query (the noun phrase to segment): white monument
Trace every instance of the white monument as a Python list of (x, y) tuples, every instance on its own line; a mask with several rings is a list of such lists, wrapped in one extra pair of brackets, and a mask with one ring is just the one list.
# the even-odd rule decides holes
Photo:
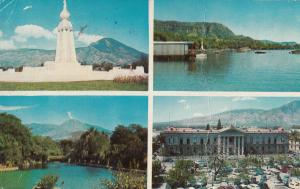
[(17, 72), (15, 69), (0, 70), (0, 81), (13, 82), (65, 82), (78, 81), (101, 80), (112, 80), (117, 77), (128, 76), (126, 77), (135, 76), (148, 76), (144, 72), (143, 67), (136, 67), (136, 70), (130, 69), (123, 69), (116, 67), (109, 71), (94, 71), (92, 65), (82, 65), (77, 61), (76, 54), (73, 29), (71, 22), (69, 21), (70, 15), (69, 11), (67, 9), (67, 4), (66, 0), (64, 0), (64, 6), (62, 11), (60, 15), (61, 20), (57, 28), (57, 43), (55, 61), (51, 61), (45, 62), (43, 66), (39, 67), (25, 67)]
[(69, 66), (73, 64), (78, 64), (76, 57), (76, 54), (74, 40), (73, 28), (71, 22), (68, 20), (70, 16), (70, 14), (67, 9), (67, 7), (66, 0), (64, 0), (64, 6), (63, 10), (60, 15), (61, 21), (58, 26), (57, 29), (57, 44), (55, 62), (57, 64), (61, 64), (61, 66), (65, 66), (63, 65)]

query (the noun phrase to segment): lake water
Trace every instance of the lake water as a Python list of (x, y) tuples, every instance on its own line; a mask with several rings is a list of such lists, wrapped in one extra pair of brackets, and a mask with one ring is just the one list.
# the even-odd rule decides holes
[(255, 91), (268, 91), (272, 92), (281, 91), (285, 92), (290, 91), (300, 91), (300, 55), (289, 54), (287, 50), (272, 50), (274, 51), (269, 51), (265, 54), (256, 54), (252, 51), (243, 53), (231, 52), (226, 52), (218, 54), (208, 54), (207, 60), (197, 61), (193, 63), (182, 61), (176, 61), (168, 62), (156, 61), (154, 64), (154, 90), (171, 91)]
[[(62, 188), (71, 189), (93, 189), (100, 186), (100, 179), (113, 179), (112, 171), (106, 169), (98, 168), (85, 167), (65, 164), (63, 163), (50, 163), (46, 169), (36, 169), (20, 171), (6, 172), (0, 172), (0, 189), (30, 189), (45, 175), (53, 174), (59, 176), (58, 187)], [(62, 180), (64, 183), (63, 187), (61, 187)]]

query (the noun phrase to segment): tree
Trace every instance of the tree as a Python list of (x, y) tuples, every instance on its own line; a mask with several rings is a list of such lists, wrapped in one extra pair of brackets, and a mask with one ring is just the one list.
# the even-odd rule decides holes
[(208, 124), (207, 123), (206, 130), (210, 130), (210, 125)]
[[(22, 124), (20, 118), (19, 120), (16, 116), (4, 113), (0, 113), (0, 135), (3, 141), (4, 138), (4, 144), (0, 145), (0, 163), (7, 163), (4, 161), (13, 160), (13, 165), (20, 164), (25, 160), (30, 158), (32, 150), (32, 146), (33, 142), (32, 140), (32, 136), (29, 129)], [(17, 158), (13, 157), (16, 155), (21, 158)]]
[(115, 129), (112, 135), (110, 140), (112, 149), (118, 149), (118, 153), (111, 154), (111, 164), (116, 167), (120, 160), (122, 165), (126, 168), (143, 169), (147, 169), (147, 129), (142, 127), (138, 125), (131, 125), (127, 127), (120, 125)]
[(119, 172), (121, 171), (114, 173), (114, 179), (112, 180), (106, 180), (108, 179), (101, 180), (101, 187), (99, 188), (108, 189), (145, 189), (146, 187), (146, 177), (144, 174), (140, 174), (134, 171), (126, 172)]
[(188, 183), (193, 182), (194, 180), (194, 175), (192, 171), (193, 166), (193, 162), (190, 160), (177, 160), (175, 163), (175, 167), (168, 171), (166, 179), (167, 183), (173, 188), (182, 187), (186, 187)]
[(101, 163), (105, 162), (107, 155), (109, 152), (110, 145), (109, 142), (109, 137), (105, 134), (96, 130), (95, 128), (90, 128), (89, 130), (83, 133), (78, 141), (76, 142), (72, 155), (71, 154), (72, 161), (86, 162)]
[(61, 140), (59, 143), (60, 147), (62, 148), (63, 154), (63, 155), (68, 156), (70, 155), (72, 150), (74, 146), (74, 142), (70, 140), (64, 139), (65, 140)]
[(217, 130), (218, 130), (222, 129), (222, 125), (220, 119), (218, 119)]
[(43, 177), (40, 181), (33, 189), (53, 189), (55, 186), (59, 178), (58, 176), (54, 175), (47, 175)]
[(153, 149), (153, 153), (158, 153), (158, 152), (162, 145), (163, 144), (165, 143), (165, 136), (161, 134), (157, 135), (157, 136), (153, 138), (153, 143), (152, 147)]
[(165, 170), (162, 165), (161, 163), (162, 162), (158, 160), (154, 160), (152, 163), (152, 185), (155, 186), (161, 183), (162, 183), (163, 179), (164, 178), (160, 175), (162, 174), (166, 171)]

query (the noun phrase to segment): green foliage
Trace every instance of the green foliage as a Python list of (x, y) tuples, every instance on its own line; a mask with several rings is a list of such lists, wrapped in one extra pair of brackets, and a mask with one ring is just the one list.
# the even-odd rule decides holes
[(113, 180), (101, 180), (101, 185), (104, 185), (100, 188), (107, 189), (145, 189), (146, 187), (146, 176), (138, 173), (134, 171), (129, 171), (131, 172), (118, 172), (113, 175), (115, 176)]
[(175, 164), (175, 167), (168, 171), (166, 179), (167, 183), (173, 188), (180, 187), (186, 187), (188, 183), (193, 181), (194, 179), (194, 175), (192, 171), (193, 166), (193, 162), (190, 160), (177, 160)]
[(143, 66), (144, 68), (144, 72), (147, 73), (148, 73), (149, 66), (148, 59), (148, 55), (142, 55), (140, 59), (140, 60), (137, 61), (132, 63), (132, 68), (134, 69), (138, 66)]
[(61, 151), (57, 144), (51, 139), (47, 137), (32, 136), (32, 135), (29, 129), (21, 123), (21, 120), (14, 116), (4, 113), (0, 114), (0, 164), (4, 164), (14, 166), (22, 166), (25, 162), (38, 161), (43, 161), (41, 162), (47, 161), (48, 156), (53, 155), (60, 155)]
[(165, 170), (162, 165), (161, 163), (162, 162), (158, 160), (154, 160), (152, 163), (152, 185), (156, 186), (154, 185), (161, 183), (162, 183), (163, 179), (164, 178), (160, 175), (162, 174), (166, 171)]
[(58, 182), (59, 177), (55, 175), (47, 175), (43, 177), (40, 181), (33, 189), (53, 189), (55, 187), (57, 180)]
[(217, 129), (219, 130), (223, 128), (222, 127), (221, 121), (222, 120), (218, 119)]
[(93, 64), (93, 70), (102, 71), (109, 71), (113, 69), (113, 64), (112, 63), (104, 62), (100, 64)]
[(75, 143), (73, 152), (71, 156), (75, 161), (82, 162), (99, 162), (103, 163), (109, 151), (109, 137), (105, 134), (96, 130), (95, 128), (90, 128), (89, 130), (82, 134), (79, 140)]
[(70, 140), (64, 139), (65, 140), (61, 140), (59, 143), (60, 146), (63, 152), (63, 155), (68, 156), (66, 155), (70, 155), (72, 150), (74, 146), (74, 142)]
[(291, 172), (291, 176), (298, 177), (300, 176), (300, 169), (298, 168), (292, 168), (290, 172)]
[(116, 168), (147, 169), (147, 129), (142, 127), (138, 125), (131, 125), (128, 127), (122, 126), (118, 126), (115, 130), (110, 138), (105, 134), (96, 130), (97, 129), (92, 128), (82, 134), (79, 140), (75, 142), (72, 152), (70, 156), (73, 162), (86, 163), (92, 163), (112, 166)]
[(127, 127), (121, 125), (116, 128), (111, 137), (111, 165), (116, 166), (119, 160), (125, 168), (143, 169), (147, 169), (147, 129), (142, 127), (138, 125), (131, 125)]
[(236, 49), (244, 47), (248, 47), (252, 49), (293, 49), (300, 48), (300, 44), (290, 43), (279, 43), (267, 41), (263, 41), (252, 39), (252, 38), (240, 35), (235, 35), (230, 29), (225, 26), (221, 24), (216, 23), (194, 22), (189, 22), (163, 21), (156, 20), (154, 23), (155, 32), (154, 33), (154, 41), (192, 41), (196, 44), (194, 45), (199, 47), (201, 43), (201, 39), (205, 41), (204, 45), (206, 49)]
[(153, 141), (152, 145), (153, 151), (153, 153), (158, 153), (158, 151), (162, 145), (163, 144), (165, 143), (165, 136), (161, 134), (157, 135), (155, 138), (154, 137), (152, 141)]

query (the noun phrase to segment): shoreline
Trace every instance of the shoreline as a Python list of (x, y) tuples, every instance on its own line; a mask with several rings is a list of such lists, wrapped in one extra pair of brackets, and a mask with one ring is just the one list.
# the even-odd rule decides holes
[(125, 172), (134, 171), (138, 173), (145, 174), (146, 174), (147, 171), (145, 170), (135, 169), (119, 168), (114, 167), (105, 165), (94, 164), (90, 163), (67, 163), (65, 164), (74, 165), (86, 167), (98, 168), (102, 168), (111, 170), (116, 171), (121, 171)]
[(19, 167), (6, 167), (2, 166), (4, 167), (0, 166), (0, 172), (6, 172), (15, 171), (19, 170)]
[[(84, 167), (97, 168), (101, 168), (116, 171), (120, 171), (125, 172), (134, 171), (140, 174), (145, 174), (148, 172), (145, 170), (136, 169), (118, 168), (114, 167), (105, 165), (94, 164), (90, 163), (68, 163), (64, 161), (51, 161), (46, 163), (47, 166), (50, 163), (63, 163), (67, 165), (72, 165)], [(1, 167), (0, 165), (0, 172), (8, 172), (12, 171), (25, 170), (39, 169), (42, 167), (33, 167), (26, 169), (21, 169), (18, 167)], [(44, 168), (47, 169), (47, 167)]]

